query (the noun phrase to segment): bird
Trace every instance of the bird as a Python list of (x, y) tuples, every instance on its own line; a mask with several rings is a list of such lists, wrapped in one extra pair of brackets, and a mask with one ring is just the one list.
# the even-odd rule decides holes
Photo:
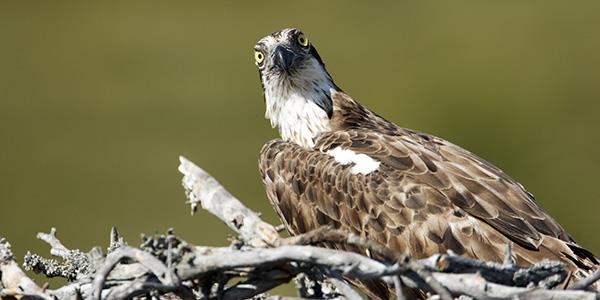
[[(267, 142), (260, 151), (259, 168), (268, 199), (290, 235), (299, 235), (328, 225), (376, 242), (403, 255), (418, 259), (448, 252), (480, 260), (503, 262), (506, 245), (511, 245), (513, 259), (518, 266), (529, 266), (544, 259), (560, 261), (566, 266), (572, 282), (583, 278), (598, 268), (598, 259), (589, 251), (577, 244), (559, 223), (540, 207), (531, 193), (497, 167), (469, 151), (438, 137), (398, 126), (363, 106), (336, 85), (312, 42), (298, 28), (286, 28), (263, 37), (254, 47), (254, 57), (261, 81), (266, 109), (265, 116), (281, 137)], [(364, 284), (368, 298), (388, 300), (390, 289), (375, 281)], [(335, 248), (354, 251), (363, 250), (346, 248), (342, 245), (328, 245)], [(364, 250), (363, 255), (373, 255)]]

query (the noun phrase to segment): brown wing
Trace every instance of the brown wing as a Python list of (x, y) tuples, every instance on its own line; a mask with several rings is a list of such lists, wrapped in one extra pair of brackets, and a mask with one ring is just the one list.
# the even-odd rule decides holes
[[(406, 130), (399, 130), (397, 134), (391, 135), (362, 130), (337, 131), (321, 135), (314, 150), (303, 148), (292, 143), (276, 140), (266, 143), (261, 152), (260, 167), (269, 199), (292, 234), (302, 233), (326, 224), (330, 224), (384, 244), (403, 253), (419, 258), (450, 250), (459, 254), (487, 260), (501, 261), (505, 245), (511, 241), (515, 243), (513, 251), (518, 264), (527, 265), (545, 258), (562, 260), (574, 270), (578, 268), (591, 269), (597, 263), (592, 255), (575, 244), (559, 224), (543, 211), (521, 185), (490, 164), (461, 148), (438, 138)], [(367, 155), (381, 162), (379, 169), (366, 175), (351, 173), (352, 165), (341, 165), (325, 152), (338, 147)]]
[[(461, 148), (443, 140), (430, 136), (409, 131), (393, 136), (354, 130), (323, 135), (317, 146), (325, 151), (338, 146), (368, 155), (380, 161), (388, 168), (387, 172), (396, 173), (405, 177), (406, 183), (398, 183), (399, 186), (416, 185), (413, 191), (402, 191), (413, 194), (426, 187), (452, 204), (454, 209), (458, 208), (488, 224), (523, 247), (536, 250), (546, 235), (572, 242), (561, 226), (548, 215), (535, 203), (532, 195), (519, 184), (495, 167), (480, 158)], [(423, 203), (435, 198), (431, 195), (424, 195)]]

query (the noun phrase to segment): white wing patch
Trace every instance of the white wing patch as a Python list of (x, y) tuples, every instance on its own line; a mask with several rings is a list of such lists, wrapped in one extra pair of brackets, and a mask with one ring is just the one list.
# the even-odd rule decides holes
[(353, 163), (354, 165), (351, 170), (351, 174), (368, 174), (378, 169), (380, 162), (376, 160), (365, 154), (358, 154), (352, 150), (346, 149), (342, 149), (340, 146), (335, 148), (326, 152), (326, 153), (331, 156), (339, 163), (343, 165), (347, 165)]

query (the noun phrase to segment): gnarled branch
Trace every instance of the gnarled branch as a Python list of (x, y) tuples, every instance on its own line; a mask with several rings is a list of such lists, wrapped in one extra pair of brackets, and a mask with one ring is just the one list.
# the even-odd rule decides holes
[[(137, 296), (144, 298), (154, 297), (188, 299), (236, 299), (258, 297), (270, 299), (292, 299), (278, 296), (266, 296), (264, 293), (299, 276), (305, 280), (318, 278), (312, 287), (321, 298), (357, 299), (361, 296), (344, 280), (349, 279), (359, 280), (379, 278), (394, 288), (398, 299), (404, 299), (403, 288), (421, 289), (442, 299), (465, 296), (477, 299), (597, 299), (599, 295), (586, 289), (600, 277), (597, 273), (575, 284), (568, 290), (552, 289), (567, 275), (563, 265), (556, 262), (542, 262), (528, 268), (519, 268), (510, 258), (510, 247), (503, 264), (475, 260), (450, 254), (439, 254), (419, 261), (404, 257), (381, 245), (346, 232), (325, 227), (296, 237), (280, 238), (275, 227), (261, 220), (258, 214), (247, 208), (206, 172), (186, 159), (181, 157), (179, 169), (184, 175), (183, 184), (193, 212), (199, 205), (219, 218), (238, 234), (239, 240), (228, 247), (212, 247), (192, 245), (173, 235), (171, 229), (164, 235), (145, 237), (140, 247), (132, 247), (125, 244), (116, 229), (112, 228), (107, 256), (98, 247), (86, 252), (65, 247), (56, 236), (54, 227), (48, 234), (41, 233), (37, 236), (51, 246), (50, 254), (59, 257), (61, 261), (30, 254), (26, 257), (25, 267), (52, 276), (63, 276), (71, 281), (64, 286), (53, 290), (39, 287), (18, 266), (7, 241), (0, 237), (0, 297), (17, 297), (26, 296), (39, 299), (119, 299)], [(390, 261), (380, 261), (355, 253), (314, 246), (324, 242), (342, 243), (361, 247), (388, 257)]]

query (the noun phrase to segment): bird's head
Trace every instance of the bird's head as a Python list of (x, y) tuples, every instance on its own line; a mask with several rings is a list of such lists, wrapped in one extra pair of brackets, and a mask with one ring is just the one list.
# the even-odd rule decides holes
[(294, 131), (300, 131), (307, 128), (300, 128), (302, 124), (289, 124), (295, 122), (305, 123), (313, 136), (320, 132), (311, 131), (325, 131), (313, 127), (322, 127), (326, 125), (315, 125), (316, 122), (324, 123), (332, 114), (333, 108), (331, 94), (339, 89), (334, 83), (316, 49), (306, 36), (300, 30), (293, 28), (286, 28), (266, 36), (258, 41), (254, 48), (254, 56), (264, 91), (266, 106), (266, 117), (271, 120), (272, 125), (278, 128), (283, 139), (291, 139), (297, 141), (307, 137), (294, 137), (303, 134)]

